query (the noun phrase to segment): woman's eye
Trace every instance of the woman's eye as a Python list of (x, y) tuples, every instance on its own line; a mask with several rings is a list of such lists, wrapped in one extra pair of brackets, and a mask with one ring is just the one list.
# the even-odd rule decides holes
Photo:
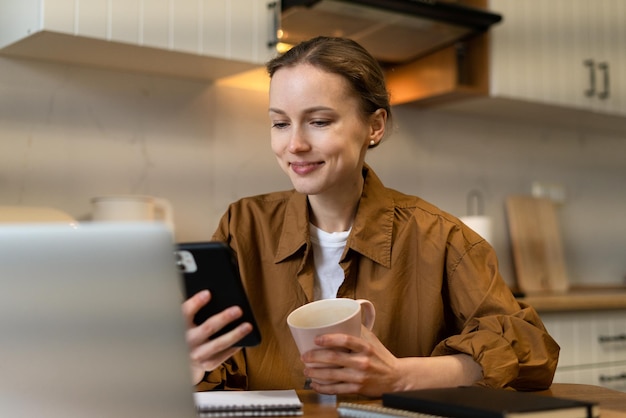
[(273, 122), (272, 124), (272, 128), (276, 128), (280, 129), (284, 128), (288, 126), (288, 123), (286, 122)]
[(313, 125), (319, 127), (324, 127), (329, 125), (331, 121), (327, 120), (314, 120), (310, 123)]

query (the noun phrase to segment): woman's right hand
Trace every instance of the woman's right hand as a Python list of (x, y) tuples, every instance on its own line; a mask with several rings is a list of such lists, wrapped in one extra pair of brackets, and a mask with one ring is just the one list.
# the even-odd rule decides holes
[(242, 348), (234, 346), (239, 340), (252, 331), (252, 325), (244, 322), (234, 329), (212, 340), (211, 336), (233, 321), (242, 316), (242, 310), (237, 306), (233, 306), (209, 318), (203, 323), (199, 325), (194, 325), (193, 318), (197, 312), (210, 301), (211, 296), (209, 290), (204, 290), (187, 299), (181, 307), (187, 324), (186, 339), (190, 349), (191, 368), (193, 384), (199, 383), (207, 371), (212, 371)]

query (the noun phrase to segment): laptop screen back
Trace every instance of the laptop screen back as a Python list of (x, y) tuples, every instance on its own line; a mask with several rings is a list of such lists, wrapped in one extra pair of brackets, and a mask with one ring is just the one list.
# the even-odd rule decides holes
[(162, 225), (146, 223), (91, 223), (72, 227), (65, 224), (37, 224), (0, 227), (0, 416), (91, 417), (191, 417), (195, 415), (181, 307), (182, 296), (180, 278), (175, 264), (171, 234)]

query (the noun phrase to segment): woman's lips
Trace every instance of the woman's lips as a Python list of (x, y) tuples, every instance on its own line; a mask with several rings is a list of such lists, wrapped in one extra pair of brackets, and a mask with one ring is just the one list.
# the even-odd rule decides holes
[(314, 171), (324, 164), (321, 162), (291, 162), (290, 166), (293, 172), (299, 175), (306, 175)]

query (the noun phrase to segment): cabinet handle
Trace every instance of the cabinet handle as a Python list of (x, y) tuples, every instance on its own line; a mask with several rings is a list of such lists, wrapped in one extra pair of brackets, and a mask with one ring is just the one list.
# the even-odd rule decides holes
[(603, 91), (599, 92), (598, 94), (598, 98), (603, 100), (608, 98), (609, 96), (609, 67), (608, 63), (604, 62), (603, 63), (599, 63), (597, 67), (602, 72), (603, 78)]
[(598, 339), (599, 343), (619, 342), (623, 342), (626, 341), (626, 334), (617, 334), (619, 335), (599, 336)]
[(280, 15), (281, 11), (278, 2), (273, 2), (267, 3), (267, 7), (270, 14), (270, 18), (272, 21), (270, 28), (271, 33), (269, 34), (269, 38), (267, 46), (270, 48), (276, 47), (279, 42), (278, 34), (280, 27)]
[(588, 59), (583, 62), (584, 66), (588, 67), (589, 71), (589, 89), (585, 90), (585, 95), (588, 97), (593, 97), (595, 94), (595, 65), (593, 60), (592, 59)]
[(614, 375), (610, 375), (608, 376), (604, 375), (600, 375), (598, 380), (602, 383), (606, 383), (621, 380), (626, 380), (626, 373), (620, 373), (622, 374)]

